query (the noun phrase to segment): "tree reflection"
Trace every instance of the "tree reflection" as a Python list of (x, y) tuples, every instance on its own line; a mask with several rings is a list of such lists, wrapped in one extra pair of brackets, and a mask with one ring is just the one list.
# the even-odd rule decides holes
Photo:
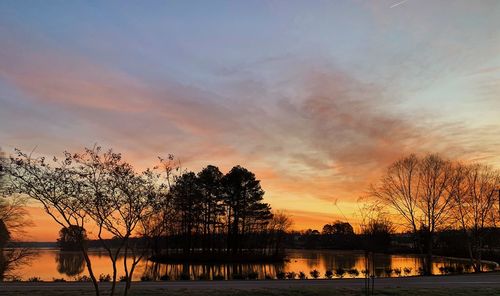
[(59, 252), (56, 258), (57, 266), (57, 271), (62, 274), (69, 276), (75, 276), (80, 274), (84, 271), (85, 265), (84, 258), (82, 254), (78, 252)]

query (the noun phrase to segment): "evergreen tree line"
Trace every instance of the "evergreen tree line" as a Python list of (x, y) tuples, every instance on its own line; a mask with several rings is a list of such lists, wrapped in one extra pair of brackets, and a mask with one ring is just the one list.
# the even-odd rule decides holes
[[(216, 166), (209, 165), (197, 173), (191, 172), (185, 172), (174, 178), (169, 191), (161, 203), (160, 213), (153, 228), (158, 230), (152, 238), (153, 253), (159, 258), (175, 258), (176, 253), (172, 254), (173, 249), (181, 252), (183, 258), (202, 259), (202, 255), (211, 254), (210, 258), (230, 258), (242, 255), (248, 256), (257, 254), (273, 256), (283, 255), (283, 249), (280, 238), (289, 226), (290, 220), (281, 213), (273, 214), (270, 205), (263, 202), (264, 191), (253, 173), (240, 166), (233, 167), (227, 174), (223, 174)], [(214, 257), (214, 254), (223, 254), (223, 256)]]

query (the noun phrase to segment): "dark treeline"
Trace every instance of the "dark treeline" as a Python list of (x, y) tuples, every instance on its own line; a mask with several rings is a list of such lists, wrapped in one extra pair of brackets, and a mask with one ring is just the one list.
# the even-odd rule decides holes
[[(168, 193), (162, 203), (165, 207), (159, 209), (160, 213), (153, 228), (158, 230), (151, 238), (151, 245), (156, 259), (184, 259), (199, 260), (205, 258), (213, 260), (230, 259), (237, 259), (241, 260), (252, 259), (251, 255), (259, 255), (258, 259), (263, 259), (263, 255), (283, 258), (283, 247), (279, 237), (289, 226), (289, 220), (280, 213), (272, 214), (270, 205), (262, 201), (264, 192), (254, 174), (241, 166), (235, 166), (225, 175), (215, 166), (209, 165), (198, 173), (186, 172), (175, 178)], [(170, 250), (180, 251), (174, 253)]]

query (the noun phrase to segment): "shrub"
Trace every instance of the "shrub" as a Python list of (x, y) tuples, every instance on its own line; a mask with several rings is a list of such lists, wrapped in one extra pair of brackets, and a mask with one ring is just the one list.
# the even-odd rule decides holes
[(382, 268), (376, 268), (375, 271), (375, 276), (377, 277), (381, 277), (384, 271), (384, 269)]
[(148, 275), (145, 275), (141, 276), (140, 280), (143, 281), (152, 281), (151, 277), (148, 276)]
[(462, 265), (458, 265), (456, 268), (456, 272), (460, 274), (462, 274), (464, 271), (464, 266)]
[(394, 268), (394, 272), (396, 276), (400, 277), (402, 273), (402, 269), (400, 268)]
[(119, 279), (120, 282), (126, 282), (127, 281), (127, 277), (125, 276), (120, 276)]
[(251, 280), (256, 280), (258, 277), (258, 273), (256, 272), (252, 272), (248, 273), (248, 278)]
[(448, 268), (448, 273), (452, 273), (450, 274), (456, 273), (456, 269), (455, 266), (451, 265), (446, 267)]
[(339, 267), (335, 269), (335, 275), (340, 278), (343, 278), (346, 272), (344, 268), (340, 267)]
[(63, 278), (53, 278), (53, 282), (65, 282), (67, 281)]
[(320, 276), (320, 272), (317, 270), (315, 269), (310, 272), (311, 277), (315, 278), (313, 279), (318, 279)]
[(394, 271), (392, 268), (388, 267), (384, 269), (384, 272), (387, 277), (391, 277)]
[(405, 276), (407, 276), (411, 274), (412, 270), (412, 268), (410, 267), (405, 267), (403, 270)]
[(287, 272), (286, 274), (286, 278), (292, 280), (290, 279), (295, 279), (297, 275), (296, 273), (292, 271), (293, 272)]
[(41, 281), (40, 277), (31, 277), (26, 280), (29, 282), (41, 282)]
[(333, 277), (333, 272), (331, 270), (327, 270), (325, 273), (325, 277), (328, 279), (332, 279)]
[(346, 272), (353, 278), (358, 277), (360, 273), (359, 272), (356, 268), (352, 268), (354, 269), (350, 269)]
[(246, 275), (245, 275), (241, 273), (236, 273), (232, 275), (232, 279), (235, 280), (244, 280), (246, 279)]
[(275, 279), (270, 275), (266, 274), (265, 277), (266, 280), (270, 280)]
[(85, 275), (81, 275), (83, 276), (75, 277), (75, 281), (82, 282), (90, 282), (91, 280), (91, 278)]
[(425, 273), (424, 269), (421, 267), (419, 267), (417, 271), (418, 275), (424, 275)]
[(111, 280), (111, 275), (107, 274), (100, 274), (99, 279), (100, 282), (110, 282)]
[(161, 281), (168, 281), (170, 280), (170, 276), (167, 274), (163, 275), (159, 278)]
[(284, 272), (278, 272), (276, 275), (277, 279), (282, 280), (286, 278), (286, 273)]
[(306, 274), (304, 272), (300, 271), (298, 275), (299, 279), (303, 280), (307, 279)]
[(190, 273), (181, 273), (180, 278), (180, 280), (190, 280), (191, 278), (189, 274)]

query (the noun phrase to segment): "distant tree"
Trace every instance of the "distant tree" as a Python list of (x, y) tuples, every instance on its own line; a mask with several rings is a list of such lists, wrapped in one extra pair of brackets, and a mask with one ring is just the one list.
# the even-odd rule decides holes
[(352, 235), (354, 234), (354, 230), (352, 226), (347, 222), (343, 222), (338, 220), (330, 224), (325, 224), (322, 230), (322, 234), (329, 235)]
[(81, 245), (86, 245), (87, 237), (86, 230), (80, 226), (72, 225), (70, 226), (61, 228), (59, 232), (59, 237), (57, 240), (58, 245), (61, 250), (68, 251), (76, 251), (81, 249)]
[(391, 221), (387, 219), (383, 218), (379, 218), (368, 221), (368, 223), (363, 225), (361, 230), (362, 238), (363, 236), (364, 249), (371, 251), (378, 252), (386, 252), (390, 249), (391, 243), (391, 235), (394, 231), (394, 227)]
[[(9, 184), (7, 183), (6, 168), (8, 161), (4, 153), (0, 149), (0, 281), (9, 276), (9, 271), (13, 270), (17, 266), (25, 263), (32, 253), (28, 248), (19, 247), (15, 245), (15, 240), (23, 234), (26, 227), (30, 226), (30, 221), (27, 213), (25, 209), (26, 199), (16, 195), (12, 195), (9, 190)], [(5, 249), (8, 243), (15, 248)]]
[(274, 245), (274, 256), (284, 252), (284, 240), (287, 232), (289, 231), (293, 224), (293, 222), (290, 217), (286, 212), (282, 211), (278, 211), (273, 213), (273, 215), (268, 227), (273, 241), (271, 245)]

